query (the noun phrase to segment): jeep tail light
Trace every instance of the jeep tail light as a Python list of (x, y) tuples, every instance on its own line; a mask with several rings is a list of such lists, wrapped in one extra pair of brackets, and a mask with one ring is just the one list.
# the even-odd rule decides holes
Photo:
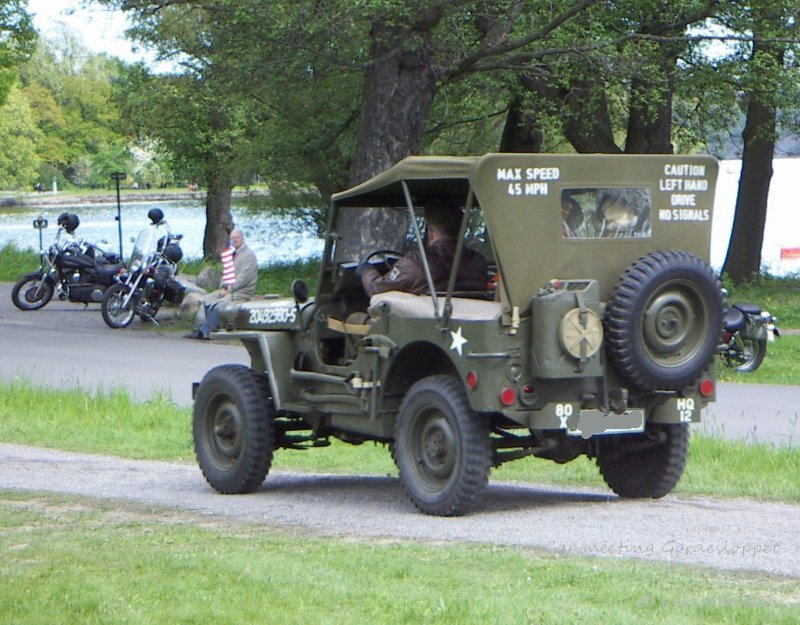
[(508, 387), (504, 387), (500, 393), (500, 399), (501, 403), (505, 406), (509, 406), (515, 403), (516, 398), (516, 394), (513, 388)]
[(701, 395), (705, 397), (709, 397), (713, 394), (715, 389), (713, 380), (706, 378), (700, 382), (699, 387), (699, 391)]
[(477, 371), (472, 370), (467, 373), (466, 378), (466, 385), (470, 390), (474, 390), (478, 385), (478, 380), (479, 382)]

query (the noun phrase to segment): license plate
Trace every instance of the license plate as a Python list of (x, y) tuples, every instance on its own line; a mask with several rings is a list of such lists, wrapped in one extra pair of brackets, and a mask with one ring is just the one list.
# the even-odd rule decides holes
[(585, 439), (598, 435), (605, 435), (644, 432), (644, 411), (639, 409), (625, 411), (620, 414), (595, 410), (581, 410), (578, 423), (576, 428), (567, 430), (569, 436), (580, 436)]

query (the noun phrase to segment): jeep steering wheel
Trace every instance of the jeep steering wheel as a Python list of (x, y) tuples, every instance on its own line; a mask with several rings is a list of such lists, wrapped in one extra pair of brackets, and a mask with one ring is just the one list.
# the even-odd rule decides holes
[(381, 261), (385, 266), (387, 271), (392, 269), (393, 264), (400, 258), (401, 258), (405, 255), (401, 252), (390, 249), (380, 249), (382, 250), (377, 250), (369, 254), (364, 260), (362, 264), (365, 263), (374, 264), (369, 261), (375, 257), (380, 257)]

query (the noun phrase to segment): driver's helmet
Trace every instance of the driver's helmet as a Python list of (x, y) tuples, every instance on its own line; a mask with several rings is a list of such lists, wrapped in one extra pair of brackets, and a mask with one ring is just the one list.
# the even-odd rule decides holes
[(157, 225), (161, 223), (164, 218), (164, 214), (161, 209), (156, 207), (149, 210), (147, 216), (151, 220), (152, 224)]
[(455, 203), (446, 199), (437, 199), (426, 203), (424, 207), (426, 221), (428, 225), (434, 225), (442, 229), (451, 237), (456, 237), (459, 231), (463, 213), (462, 209)]
[(57, 220), (57, 224), (65, 229), (69, 234), (73, 234), (75, 230), (76, 230), (80, 223), (79, 217), (75, 214), (67, 213), (65, 212), (60, 215)]

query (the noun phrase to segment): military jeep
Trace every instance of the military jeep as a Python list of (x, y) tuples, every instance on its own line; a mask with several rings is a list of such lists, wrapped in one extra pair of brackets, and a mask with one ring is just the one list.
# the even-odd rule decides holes
[[(197, 458), (206, 480), (222, 494), (254, 491), (265, 480), (276, 448), (305, 449), (329, 444), (331, 437), (355, 444), (374, 440), (388, 445), (406, 493), (420, 511), (435, 515), (457, 515), (472, 509), (487, 483), (490, 468), (531, 455), (564, 464), (583, 454), (595, 459), (606, 484), (621, 497), (658, 498), (670, 492), (682, 475), (688, 453), (689, 424), (700, 420), (702, 408), (715, 399), (714, 357), (719, 340), (723, 305), (719, 282), (708, 262), (717, 161), (705, 156), (490, 154), (480, 157), (410, 157), (361, 185), (334, 195), (316, 296), (310, 299), (304, 284), (294, 285), (294, 298), (225, 305), (220, 312), (223, 327), (214, 337), (241, 340), (251, 356), (251, 366), (225, 365), (211, 369), (194, 389), (193, 435)], [(419, 207), (443, 197), (464, 207), (455, 260), (470, 245), (486, 257), (490, 268), (485, 287), (473, 292), (456, 292), (455, 266), (447, 288), (437, 292), (426, 264), (429, 292), (421, 295), (390, 291), (367, 297), (357, 273), (362, 261), (387, 271), (408, 250), (423, 249), (424, 217)], [(367, 258), (347, 258), (346, 223), (364, 209), (388, 223)]]

